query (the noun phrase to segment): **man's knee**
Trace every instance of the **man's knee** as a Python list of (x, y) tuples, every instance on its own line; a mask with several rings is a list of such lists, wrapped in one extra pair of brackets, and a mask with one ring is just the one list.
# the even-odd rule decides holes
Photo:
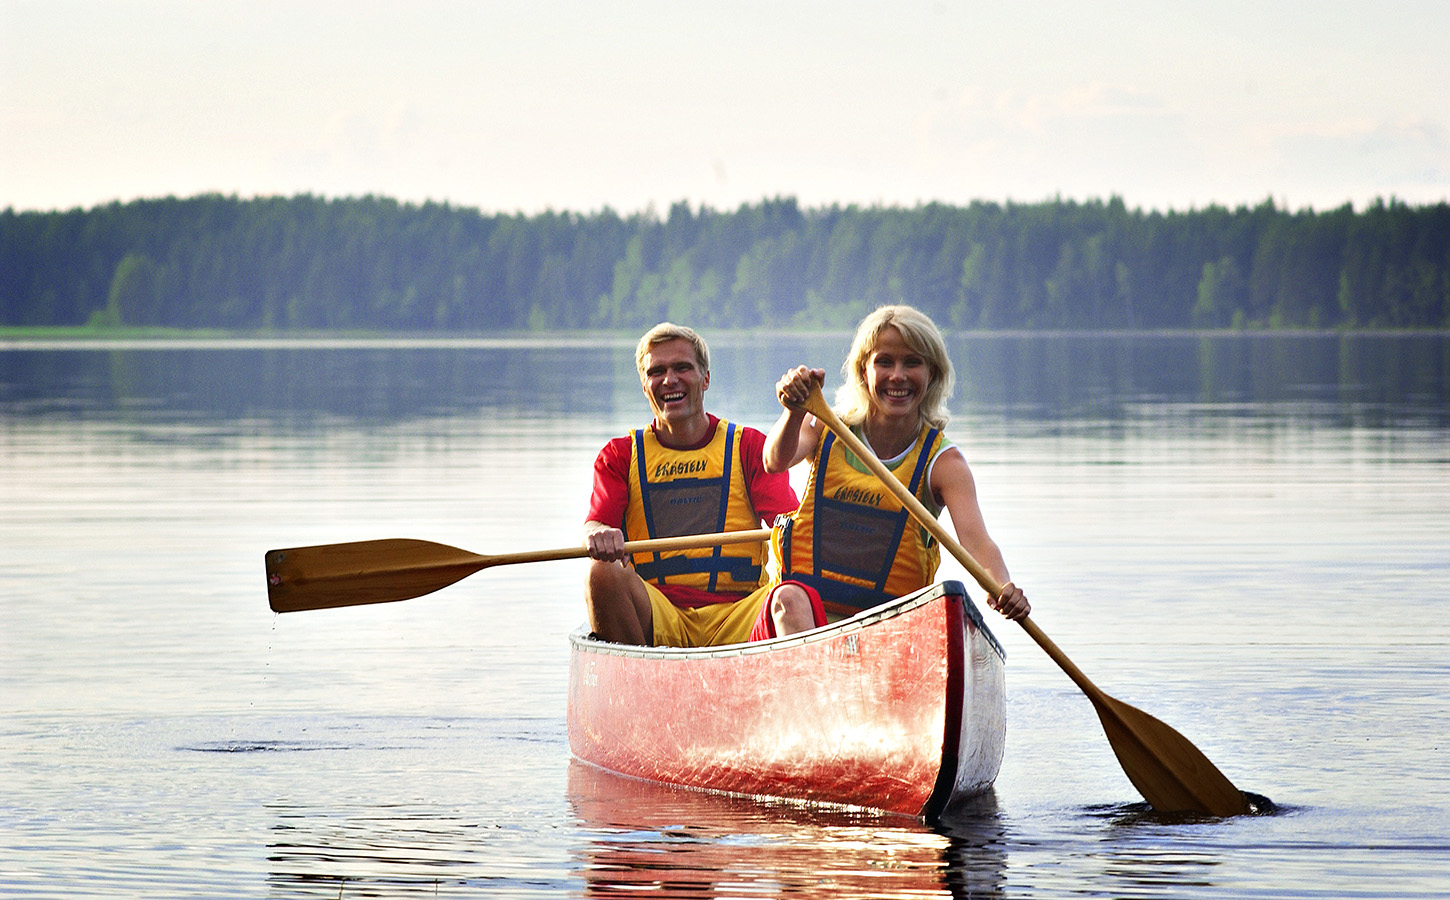
[(615, 642), (642, 644), (651, 644), (652, 616), (649, 594), (643, 583), (631, 569), (618, 563), (592, 561), (587, 577), (585, 597), (591, 628), (603, 639)]
[(810, 599), (805, 590), (794, 584), (785, 583), (780, 585), (771, 594), (771, 614), (778, 620), (784, 617), (792, 617), (801, 615), (812, 616)]
[(592, 560), (587, 577), (587, 590), (592, 595), (607, 595), (619, 593), (626, 585), (626, 577), (631, 574), (630, 570), (620, 563), (596, 560)]

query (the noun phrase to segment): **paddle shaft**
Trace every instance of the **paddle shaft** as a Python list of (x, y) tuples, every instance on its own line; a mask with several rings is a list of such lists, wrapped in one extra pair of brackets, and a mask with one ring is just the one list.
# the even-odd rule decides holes
[[(905, 506), (912, 514), (971, 575), (990, 596), (995, 597), (1002, 591), (1002, 584), (974, 558), (924, 505), (880, 460), (871, 449), (846, 426), (826, 403), (819, 390), (815, 388), (806, 408), (824, 422)], [(1108, 698), (1027, 615), (1018, 622), (1032, 638), (1094, 702)]]
[[(436, 591), (482, 569), (496, 566), (588, 557), (587, 547), (579, 546), (487, 556), (428, 541), (412, 539), (384, 539), (267, 551), (265, 556), (269, 601), (274, 612), (286, 612), (406, 600)], [(768, 528), (743, 531), (681, 536), (626, 542), (623, 549), (630, 554), (684, 550), (747, 542), (765, 542), (770, 536)]]
[[(1165, 812), (1188, 811), (1224, 816), (1248, 812), (1247, 800), (1197, 748), (1166, 724), (1112, 697), (1098, 688), (1030, 618), (1024, 615), (1018, 623), (1093, 703), (1114, 751), (1131, 782), (1155, 808)], [(995, 598), (1003, 586), (983, 567), (968, 552), (864, 443), (845, 425), (825, 401), (818, 385), (814, 385), (803, 407), (828, 427), (946, 549), (963, 565), (985, 591)]]
[[(771, 529), (763, 529), (670, 537), (626, 542), (624, 546), (625, 553), (669, 552), (680, 550), (750, 542), (764, 542), (770, 538)], [(527, 551), (486, 557), (488, 566), (582, 558), (588, 556), (588, 548), (581, 546), (547, 550)]]
[[(973, 557), (903, 483), (898, 479), (863, 441), (843, 423), (825, 401), (818, 388), (814, 388), (805, 408), (823, 422), (885, 485), (912, 514), (971, 575), (990, 596), (995, 597), (1002, 591), (1002, 584)], [(1096, 701), (1107, 697), (1027, 615), (1017, 621), (1024, 629), (1083, 691)]]
[(864, 442), (844, 424), (824, 400), (819, 387), (813, 385), (810, 395), (803, 408), (817, 417), (869, 468), (911, 513), (967, 570), (984, 590), (994, 597), (1001, 593), (1002, 585), (962, 547), (939, 521), (886, 466)]

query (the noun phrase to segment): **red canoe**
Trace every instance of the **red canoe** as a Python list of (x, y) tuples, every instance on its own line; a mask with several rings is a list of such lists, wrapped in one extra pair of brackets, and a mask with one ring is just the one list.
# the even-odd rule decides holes
[(710, 791), (872, 808), (933, 819), (956, 801), (987, 791), (999, 771), (1005, 738), (1004, 654), (959, 581), (944, 582), (824, 628), (769, 641), (703, 649), (651, 648), (600, 642), (581, 630), (572, 635), (568, 728), (571, 751), (582, 761), (619, 774)]

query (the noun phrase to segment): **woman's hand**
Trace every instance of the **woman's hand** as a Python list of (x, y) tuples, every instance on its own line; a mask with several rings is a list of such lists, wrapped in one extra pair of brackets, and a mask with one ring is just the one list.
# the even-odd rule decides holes
[(803, 406), (809, 397), (812, 386), (823, 387), (825, 374), (824, 369), (811, 369), (803, 365), (787, 371), (777, 383), (776, 387), (778, 400), (788, 409), (798, 409)]
[(814, 451), (819, 438), (819, 423), (805, 411), (804, 404), (808, 399), (812, 388), (824, 385), (825, 369), (812, 369), (805, 366), (799, 366), (786, 372), (776, 384), (777, 398), (785, 409), (766, 437), (763, 452), (764, 469), (771, 473), (785, 472)]
[(1000, 593), (995, 597), (989, 597), (988, 602), (991, 607), (1010, 620), (1019, 620), (1029, 615), (1031, 608), (1030, 604), (1024, 592), (1010, 581), (1002, 585)]

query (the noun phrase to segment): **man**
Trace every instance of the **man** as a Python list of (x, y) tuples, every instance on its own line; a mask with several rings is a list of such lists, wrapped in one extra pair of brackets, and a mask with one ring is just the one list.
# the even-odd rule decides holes
[(626, 555), (624, 542), (682, 535), (756, 529), (797, 508), (798, 500), (786, 473), (766, 473), (762, 462), (763, 432), (721, 420), (705, 411), (703, 397), (710, 380), (708, 348), (694, 330), (666, 322), (654, 327), (637, 343), (636, 362), (644, 393), (655, 417), (650, 425), (607, 443), (597, 457), (584, 542), (592, 559), (585, 595), (591, 628), (603, 641), (664, 646), (708, 646), (746, 641), (765, 604), (762, 583), (763, 543), (734, 544), (660, 554)]

